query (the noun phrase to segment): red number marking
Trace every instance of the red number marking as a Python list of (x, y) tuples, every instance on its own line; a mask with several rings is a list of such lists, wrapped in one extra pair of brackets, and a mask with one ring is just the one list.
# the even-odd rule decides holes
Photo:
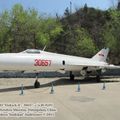
[(35, 59), (34, 67), (35, 66), (50, 66), (51, 64), (51, 60), (45, 60), (39, 59)]

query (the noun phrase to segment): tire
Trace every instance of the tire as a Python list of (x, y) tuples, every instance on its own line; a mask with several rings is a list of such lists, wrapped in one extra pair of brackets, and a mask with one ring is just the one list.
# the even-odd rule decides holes
[(97, 82), (99, 83), (100, 81), (100, 76), (98, 74), (96, 77)]
[(37, 79), (34, 84), (34, 88), (40, 88), (40, 83)]
[(74, 80), (75, 76), (72, 74), (71, 73), (70, 80)]

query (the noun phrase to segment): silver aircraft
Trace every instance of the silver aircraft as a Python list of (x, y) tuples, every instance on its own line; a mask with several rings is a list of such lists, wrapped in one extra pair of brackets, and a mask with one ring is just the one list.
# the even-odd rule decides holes
[(109, 49), (107, 48), (105, 48), (100, 51), (94, 56), (92, 58), (88, 58), (73, 56), (60, 54), (48, 52), (42, 50), (32, 49), (28, 49), (22, 52), (18, 53), (4, 53), (0, 54), (0, 71), (34, 71), (37, 73), (41, 72), (42, 71), (55, 71), (65, 73), (63, 72), (70, 71), (70, 79), (74, 79), (74, 74), (73, 76), (72, 72), (77, 71), (79, 71), (81, 75), (85, 76), (89, 76), (90, 73), (95, 72), (96, 72), (96, 76), (99, 77), (100, 74), (99, 73), (107, 69), (119, 69), (120, 67), (120, 66), (116, 66), (112, 64), (107, 63), (106, 60), (108, 55)]

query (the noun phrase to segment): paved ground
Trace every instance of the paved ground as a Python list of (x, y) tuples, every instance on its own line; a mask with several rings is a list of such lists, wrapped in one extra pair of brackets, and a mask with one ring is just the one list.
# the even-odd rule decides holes
[[(13, 103), (44, 103), (54, 103), (54, 105), (57, 110), (55, 117), (51, 118), (18, 118), (18, 120), (33, 120), (31, 119), (40, 120), (120, 120), (120, 77), (116, 78), (106, 78), (102, 79), (102, 81), (106, 81), (105, 85), (107, 89), (103, 90), (102, 91), (103, 83), (98, 83), (97, 84), (95, 80), (89, 80), (91, 81), (85, 80), (86, 81), (80, 80), (80, 92), (77, 92), (78, 85), (78, 81), (70, 81), (69, 79), (65, 78), (40, 78), (39, 81), (41, 81), (41, 88), (37, 89), (34, 89), (32, 85), (34, 84), (34, 78), (30, 79), (26, 78), (10, 78), (0, 79), (0, 103), (8, 103), (6, 102)], [(25, 86), (24, 95), (19, 95), (20, 93), (20, 88), (19, 88), (22, 83)], [(51, 88), (51, 81), (54, 81), (54, 94), (50, 94)], [(10, 118), (8, 119), (11, 120), (16, 120), (16, 118)], [(9, 118), (1, 118), (0, 119), (0, 120), (4, 120)]]

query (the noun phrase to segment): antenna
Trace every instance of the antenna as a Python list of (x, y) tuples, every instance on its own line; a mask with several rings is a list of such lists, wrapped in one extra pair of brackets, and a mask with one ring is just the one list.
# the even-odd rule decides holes
[(45, 45), (43, 49), (43, 52), (45, 50), (47, 46)]
[(72, 14), (72, 2), (70, 0), (70, 14)]

